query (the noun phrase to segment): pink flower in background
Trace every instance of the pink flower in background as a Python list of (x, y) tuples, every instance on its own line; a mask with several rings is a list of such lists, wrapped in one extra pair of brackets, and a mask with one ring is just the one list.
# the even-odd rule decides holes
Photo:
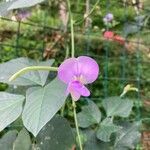
[(104, 22), (107, 23), (112, 21), (114, 17), (112, 13), (108, 13), (103, 19)]
[(80, 96), (84, 96), (86, 97), (90, 95), (90, 91), (85, 87), (85, 85), (93, 82), (97, 79), (99, 72), (99, 67), (96, 61), (93, 59), (89, 57), (85, 56), (81, 56), (77, 58), (70, 58), (66, 60), (59, 66), (58, 73), (58, 78), (69, 86), (67, 88), (66, 94), (68, 94), (70, 93), (73, 99), (73, 100), (77, 101), (80, 97)]
[(103, 35), (105, 37), (103, 38), (110, 39), (112, 40), (114, 36), (114, 32), (110, 31), (105, 31)]
[(115, 32), (109, 31), (105, 31), (103, 35), (103, 36), (105, 39), (117, 42), (122, 45), (126, 44), (125, 43), (125, 39), (121, 36), (117, 34), (113, 33)]

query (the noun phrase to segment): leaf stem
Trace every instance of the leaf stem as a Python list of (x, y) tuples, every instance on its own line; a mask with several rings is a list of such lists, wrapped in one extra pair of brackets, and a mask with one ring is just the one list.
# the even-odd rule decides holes
[(59, 69), (57, 67), (43, 66), (29, 66), (31, 67), (26, 67), (20, 70), (14, 74), (9, 78), (9, 82), (13, 81), (14, 80), (20, 76), (30, 71), (40, 70), (51, 71), (56, 71)]
[(72, 104), (73, 108), (74, 118), (76, 130), (78, 139), (80, 150), (83, 150), (82, 145), (81, 139), (79, 131), (78, 123), (76, 111), (76, 105), (74, 100), (72, 100)]

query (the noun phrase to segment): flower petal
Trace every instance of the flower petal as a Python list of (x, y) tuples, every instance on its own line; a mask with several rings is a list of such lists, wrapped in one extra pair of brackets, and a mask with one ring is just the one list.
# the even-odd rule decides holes
[(72, 82), (68, 85), (67, 92), (71, 93), (71, 95), (73, 99), (74, 101), (75, 99), (75, 101), (79, 99), (82, 94), (82, 96), (86, 96), (86, 97), (90, 95), (90, 91), (81, 83), (78, 81), (74, 81)]
[(75, 101), (79, 100), (81, 95), (79, 95), (81, 94), (76, 91), (72, 91), (71, 94), (72, 99)]
[(58, 78), (62, 81), (67, 84), (71, 82), (71, 80), (72, 82), (76, 73), (77, 75), (77, 59), (75, 58), (71, 58), (66, 60), (59, 66), (58, 71)]
[(85, 56), (81, 56), (77, 58), (78, 66), (78, 74), (79, 74), (82, 76), (80, 77), (84, 79), (80, 81), (83, 82), (81, 83), (86, 84), (91, 83), (95, 81), (97, 79), (99, 72), (99, 67), (96, 61), (93, 59), (89, 57)]

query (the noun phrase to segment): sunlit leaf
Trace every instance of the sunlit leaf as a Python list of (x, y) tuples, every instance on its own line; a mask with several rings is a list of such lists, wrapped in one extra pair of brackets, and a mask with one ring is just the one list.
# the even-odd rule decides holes
[(66, 85), (65, 85), (60, 81), (57, 78), (44, 87), (37, 87), (31, 88), (27, 91), (26, 98), (26, 102), (22, 117), (23, 118), (23, 122), (26, 128), (36, 136), (42, 128), (48, 121), (52, 119), (52, 118), (62, 106), (64, 103), (67, 97), (65, 93), (66, 89)]
[(0, 131), (1, 131), (10, 124), (17, 119), (20, 115), (22, 111), (22, 107), (24, 99), (24, 96), (20, 95), (11, 94), (4, 92), (0, 92)]
[(1, 2), (0, 5), (0, 16), (4, 16), (7, 15), (10, 10), (21, 8), (30, 7), (35, 5), (44, 1), (45, 0), (12, 0), (5, 2)]
[(9, 10), (21, 8), (34, 6), (35, 5), (44, 1), (45, 0), (15, 0), (12, 4), (8, 9)]
[(53, 64), (54, 60), (48, 60), (44, 62), (39, 62), (26, 58), (23, 57), (21, 58), (14, 59), (2, 64), (0, 64), (0, 82), (6, 83), (14, 85), (24, 85), (22, 86), (30, 85), (34, 85), (38, 84), (43, 86), (45, 83), (47, 79), (49, 72), (50, 71), (45, 71), (39, 70), (41, 71), (32, 71), (28, 72), (23, 75), (22, 75), (13, 81), (11, 82), (8, 81), (11, 76), (15, 73), (19, 71), (19, 70), (29, 66), (51, 66)]
[(11, 6), (13, 2), (11, 1), (7, 2), (1, 2), (0, 5), (0, 16), (4, 16), (8, 14), (9, 11), (7, 9)]

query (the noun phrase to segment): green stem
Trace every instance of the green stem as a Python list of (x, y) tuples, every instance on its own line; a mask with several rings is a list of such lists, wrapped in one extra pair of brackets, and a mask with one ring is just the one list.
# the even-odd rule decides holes
[(74, 118), (76, 130), (78, 139), (80, 150), (83, 150), (82, 145), (81, 139), (79, 131), (78, 122), (76, 112), (76, 105), (74, 100), (72, 100), (72, 104), (73, 108)]
[(95, 4), (94, 3), (93, 7), (88, 14), (87, 13), (83, 20), (80, 19), (80, 21), (76, 21), (75, 25), (77, 25), (83, 22), (84, 22), (84, 20), (92, 14), (96, 8), (99, 3), (100, 0), (97, 0)]
[(9, 80), (10, 82), (14, 80), (18, 77), (26, 73), (27, 72), (37, 70), (45, 70), (52, 71), (56, 71), (59, 69), (57, 67), (43, 66), (29, 66), (31, 67), (26, 67), (20, 70), (10, 77)]
[[(71, 1), (67, 0), (69, 13), (70, 20), (70, 24), (71, 36), (71, 56), (74, 57), (75, 53), (74, 38), (74, 23), (72, 15), (70, 2)], [(82, 145), (81, 139), (79, 131), (78, 121), (77, 121), (76, 106), (75, 102), (72, 98), (72, 102), (74, 117), (75, 125), (78, 139), (79, 143), (80, 150), (83, 150)]]
[(65, 104), (64, 104), (61, 109), (60, 112), (60, 114), (63, 118), (64, 116)]
[(71, 36), (71, 56), (74, 57), (75, 53), (74, 40), (74, 23), (71, 11), (70, 5), (70, 1), (68, 0), (67, 0), (69, 13), (70, 20), (70, 24)]

